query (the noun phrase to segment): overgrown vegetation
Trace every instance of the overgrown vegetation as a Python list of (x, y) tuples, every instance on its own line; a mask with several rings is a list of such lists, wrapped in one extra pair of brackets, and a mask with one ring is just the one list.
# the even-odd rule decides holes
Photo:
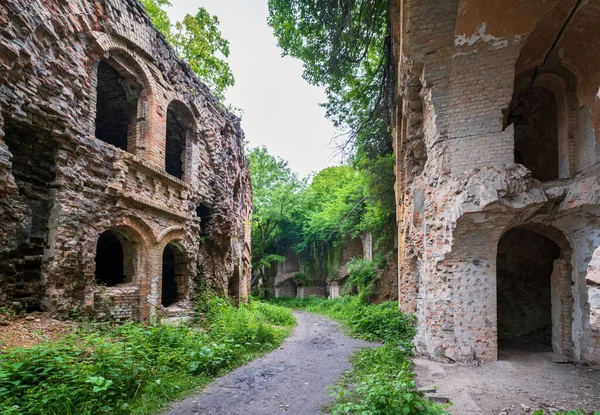
[[(269, 23), (284, 54), (300, 59), (304, 65), (304, 78), (310, 83), (324, 88), (328, 100), (323, 105), (327, 116), (343, 133), (338, 139), (339, 148), (349, 162), (347, 166), (327, 168), (315, 175), (304, 187), (291, 185), (298, 183), (296, 176), (288, 174), (290, 187), (297, 191), (288, 194), (285, 200), (294, 202), (284, 206), (280, 203), (264, 207), (260, 198), (255, 198), (255, 219), (261, 221), (268, 208), (284, 207), (277, 211), (277, 229), (271, 232), (270, 241), (253, 251), (262, 250), (256, 261), (268, 289), (272, 291), (272, 273), (263, 271), (292, 250), (298, 254), (304, 265), (303, 272), (311, 279), (321, 281), (337, 277), (336, 272), (339, 267), (339, 246), (363, 232), (375, 234), (383, 258), (387, 250), (392, 250), (395, 232), (394, 161), (391, 133), (391, 122), (394, 103), (394, 82), (386, 0), (345, 0), (333, 2), (318, 0), (269, 0)], [(252, 175), (254, 189), (261, 192), (261, 174), (269, 174), (254, 168)], [(283, 161), (274, 164), (284, 173), (289, 171)], [(253, 239), (257, 245), (262, 239)], [(252, 152), (265, 152), (263, 148)], [(270, 259), (266, 265), (262, 258)], [(257, 229), (255, 236), (261, 236)]]
[(376, 305), (368, 305), (357, 296), (345, 296), (332, 300), (314, 297), (308, 299), (286, 298), (273, 299), (274, 303), (318, 313), (339, 321), (347, 328), (350, 335), (361, 339), (382, 341), (384, 345), (378, 348), (362, 348), (352, 358), (353, 367), (330, 392), (337, 399), (331, 410), (332, 415), (356, 415), (360, 414), (379, 415), (439, 415), (448, 414), (444, 408), (429, 402), (424, 394), (418, 390), (413, 378), (411, 357), (412, 351), (412, 340), (415, 334), (414, 318), (399, 311), (396, 303), (389, 302)]
[[(340, 166), (326, 168), (312, 177), (310, 181), (301, 179), (289, 169), (286, 162), (269, 154), (265, 147), (250, 150), (250, 169), (254, 191), (253, 232), (253, 267), (264, 281), (263, 290), (273, 291), (273, 264), (282, 261), (293, 250), (303, 262), (303, 273), (307, 278), (303, 283), (309, 285), (313, 279), (323, 280), (335, 277), (341, 265), (339, 255), (341, 245), (349, 239), (356, 238), (363, 232), (377, 233), (385, 241), (391, 234), (392, 213), (378, 209), (369, 197), (367, 179), (361, 170), (353, 166)], [(366, 295), (371, 286), (365, 281), (356, 281), (362, 285), (358, 289)], [(380, 271), (373, 268), (374, 273)]]
[(278, 346), (291, 330), (295, 321), (289, 310), (270, 304), (255, 302), (235, 308), (227, 300), (207, 296), (198, 307), (201, 317), (190, 326), (147, 325), (139, 323), (129, 323), (119, 326), (82, 325), (76, 332), (57, 342), (42, 344), (29, 349), (14, 349), (0, 355), (0, 414), (39, 415), (147, 414), (155, 411), (168, 401), (176, 398), (205, 383), (212, 378)]
[(353, 368), (334, 389), (332, 394), (336, 397), (336, 402), (331, 411), (331, 415), (356, 415), (360, 414), (383, 415), (437, 415), (448, 414), (445, 408), (431, 403), (423, 393), (418, 391), (412, 370), (412, 364), (408, 351), (392, 343), (388, 343), (379, 348), (363, 348), (353, 355), (352, 360)]

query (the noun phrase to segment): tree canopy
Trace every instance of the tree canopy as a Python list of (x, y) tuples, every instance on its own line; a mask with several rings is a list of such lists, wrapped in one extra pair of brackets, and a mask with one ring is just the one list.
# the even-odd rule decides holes
[(388, 33), (387, 10), (387, 0), (269, 0), (269, 24), (273, 29), (283, 53), (301, 59), (304, 65), (304, 77), (309, 83), (324, 87), (327, 95), (327, 102), (323, 104), (329, 117), (337, 127), (346, 129), (348, 133), (347, 140), (341, 144), (345, 148), (349, 145), (370, 146), (375, 148), (377, 154), (386, 154), (391, 150), (390, 125), (390, 115), (393, 102), (393, 77), (391, 73), (391, 43)]
[(285, 260), (284, 256), (294, 251), (303, 263), (310, 266), (305, 267), (308, 272), (323, 273), (323, 266), (315, 263), (324, 259), (333, 247), (337, 246), (349, 237), (354, 238), (363, 232), (384, 233), (390, 222), (390, 211), (379, 209), (380, 204), (372, 195), (373, 187), (369, 185), (369, 178), (365, 171), (349, 165), (329, 167), (317, 173), (309, 179), (303, 180), (289, 168), (287, 162), (269, 154), (265, 147), (257, 147), (249, 152), (251, 177), (253, 185), (254, 199), (252, 238), (253, 267), (263, 279), (265, 284), (272, 290), (274, 273), (272, 269), (273, 263)]
[(387, 9), (387, 0), (269, 0), (269, 24), (273, 29), (283, 53), (302, 60), (304, 67), (304, 77), (308, 82), (325, 88), (327, 100), (323, 105), (326, 109), (326, 115), (339, 128), (346, 132), (339, 143), (340, 149), (348, 155), (352, 165), (361, 172), (361, 180), (366, 201), (365, 214), (361, 221), (365, 227), (378, 228), (384, 220), (393, 228), (395, 209), (394, 184), (394, 162), (391, 131), (391, 120), (394, 103), (394, 81)]
[(218, 98), (223, 99), (225, 90), (229, 87), (234, 85), (235, 80), (228, 63), (224, 60), (229, 56), (229, 42), (223, 38), (219, 28), (219, 21), (217, 17), (209, 14), (204, 8), (200, 7), (195, 15), (187, 14), (181, 22), (172, 23), (165, 9), (171, 5), (169, 0), (141, 0), (152, 22), (182, 59), (188, 63), (192, 69), (209, 87)]

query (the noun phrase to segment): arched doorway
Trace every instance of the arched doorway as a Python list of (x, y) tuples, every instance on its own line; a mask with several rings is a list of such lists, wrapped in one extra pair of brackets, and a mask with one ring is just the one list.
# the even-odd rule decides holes
[(98, 284), (108, 286), (113, 286), (134, 281), (137, 272), (139, 267), (139, 246), (134, 239), (128, 236), (126, 231), (122, 231), (119, 229), (112, 229), (104, 232), (99, 236), (96, 247), (95, 265), (95, 279)]
[(95, 276), (96, 282), (101, 285), (112, 286), (125, 282), (124, 257), (124, 252), (122, 244), (118, 236), (113, 232), (109, 230), (102, 233), (99, 238), (97, 244), (95, 262), (96, 263)]
[(169, 243), (164, 247), (162, 258), (162, 283), (161, 302), (162, 306), (167, 307), (171, 306), (176, 302), (181, 299), (185, 292), (185, 264), (182, 247), (174, 243)]
[(572, 250), (566, 238), (556, 229), (541, 225), (526, 225), (521, 227), (509, 229), (501, 238), (498, 245), (497, 260), (497, 325), (500, 350), (503, 346), (553, 349), (557, 353), (567, 354), (572, 351), (572, 328), (573, 310), (571, 254)]

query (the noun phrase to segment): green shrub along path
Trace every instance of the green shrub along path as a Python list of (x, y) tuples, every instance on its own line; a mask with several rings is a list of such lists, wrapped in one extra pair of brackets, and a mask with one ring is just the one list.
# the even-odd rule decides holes
[(82, 324), (76, 332), (59, 341), (45, 343), (29, 349), (14, 349), (0, 355), (0, 413), (15, 415), (53, 415), (150, 414), (155, 413), (168, 402), (191, 392), (211, 379), (275, 348), (291, 333), (295, 320), (290, 311), (278, 306), (257, 302), (238, 308), (234, 307), (226, 300), (215, 298), (205, 298), (198, 310), (203, 317), (189, 326), (147, 325), (135, 323), (100, 328), (92, 324)]
[(350, 368), (350, 356), (361, 347), (373, 345), (363, 340), (349, 338), (335, 321), (318, 315), (301, 311), (293, 311), (297, 320), (297, 325), (292, 335), (283, 342), (278, 349), (235, 370), (214, 382), (196, 396), (192, 396), (175, 405), (164, 415), (270, 415), (282, 413), (297, 415), (317, 415), (323, 413), (321, 408), (332, 405), (333, 398), (328, 395), (328, 387), (335, 384), (343, 373)]
[(351, 336), (368, 340), (377, 340), (384, 344), (377, 348), (361, 348), (351, 357), (352, 367), (330, 391), (336, 400), (329, 412), (333, 415), (439, 415), (448, 414), (445, 408), (431, 403), (422, 392), (418, 391), (412, 370), (412, 340), (415, 334), (414, 317), (399, 312), (397, 303), (391, 302), (374, 305), (364, 303), (360, 297), (346, 296), (332, 300), (313, 297), (306, 299), (274, 299), (271, 303), (321, 314), (341, 322)]

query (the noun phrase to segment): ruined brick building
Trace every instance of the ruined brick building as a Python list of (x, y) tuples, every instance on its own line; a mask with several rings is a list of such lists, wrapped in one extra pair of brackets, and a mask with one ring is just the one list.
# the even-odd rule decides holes
[(586, 361), (600, 362), (600, 54), (600, 0), (391, 0), (390, 5), (395, 63), (397, 67), (397, 108), (394, 124), (399, 234), (399, 292), (401, 309), (418, 314), (417, 348), (439, 359), (496, 361), (499, 341), (550, 329), (553, 351)]
[(142, 6), (135, 0), (0, 0), (0, 306), (19, 304), (30, 309), (43, 309), (64, 317), (73, 310), (116, 319), (145, 319), (168, 310), (184, 311), (199, 283), (204, 282), (237, 298), (247, 296), (249, 287), (251, 190), (239, 119), (227, 111), (167, 44), (163, 36), (153, 27)]

